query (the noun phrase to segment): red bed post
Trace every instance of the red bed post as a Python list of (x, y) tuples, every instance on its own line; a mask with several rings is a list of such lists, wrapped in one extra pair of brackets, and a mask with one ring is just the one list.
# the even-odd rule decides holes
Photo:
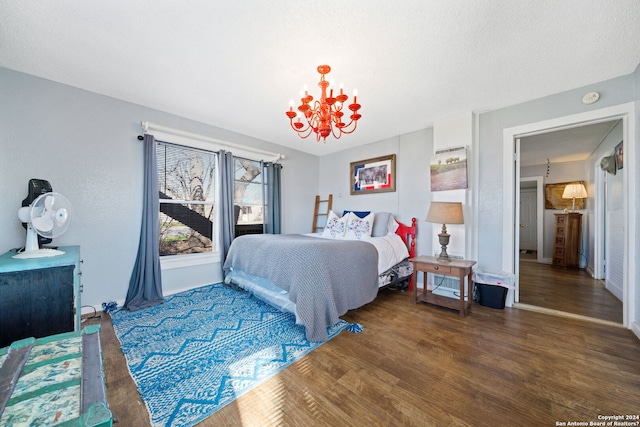
[[(400, 223), (396, 232), (402, 239), (404, 243), (408, 246), (409, 258), (414, 258), (416, 255), (415, 247), (416, 229), (417, 220), (414, 216), (411, 221), (411, 226), (403, 225), (405, 224)], [(413, 290), (414, 282), (413, 284), (414, 275), (412, 275), (409, 283), (408, 290)]]

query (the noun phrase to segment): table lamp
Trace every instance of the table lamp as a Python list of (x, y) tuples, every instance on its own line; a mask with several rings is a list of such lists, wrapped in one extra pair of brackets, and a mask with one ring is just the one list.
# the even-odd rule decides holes
[(447, 232), (446, 228), (446, 224), (464, 224), (462, 207), (462, 203), (458, 202), (431, 202), (426, 220), (428, 222), (442, 224), (442, 229), (440, 234), (438, 234), (441, 247), (441, 252), (438, 257), (438, 261), (446, 262), (450, 261), (446, 248), (449, 243), (450, 236)]
[(572, 211), (576, 210), (575, 209), (575, 198), (587, 198), (588, 196), (584, 184), (580, 183), (573, 183), (565, 186), (562, 196), (562, 198), (569, 199), (573, 199), (573, 204)]

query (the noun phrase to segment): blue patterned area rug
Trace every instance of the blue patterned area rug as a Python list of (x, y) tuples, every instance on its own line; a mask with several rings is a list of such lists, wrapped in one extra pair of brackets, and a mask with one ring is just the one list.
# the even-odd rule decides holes
[[(233, 290), (221, 284), (213, 284), (170, 296), (161, 305), (133, 312), (121, 310), (111, 314), (113, 325), (131, 374), (148, 409), (153, 426), (191, 426), (203, 420), (261, 382), (277, 373), (319, 346), (323, 343), (306, 341), (304, 327), (295, 324), (295, 316), (281, 312), (244, 291)], [(341, 321), (328, 330), (330, 340), (348, 326), (347, 322)]]

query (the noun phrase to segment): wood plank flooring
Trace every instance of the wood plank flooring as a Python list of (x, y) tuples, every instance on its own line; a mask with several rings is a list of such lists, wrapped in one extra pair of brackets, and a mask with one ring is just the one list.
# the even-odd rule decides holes
[[(627, 329), (510, 308), (494, 309), (474, 303), (468, 317), (460, 318), (457, 312), (412, 302), (410, 292), (382, 290), (375, 301), (344, 316), (345, 321), (361, 323), (365, 329), (361, 334), (342, 333), (205, 420), (198, 426), (553, 426), (569, 421), (580, 422), (598, 421), (598, 415), (640, 414), (640, 341)], [(148, 415), (129, 373), (108, 316), (104, 315), (100, 321), (108, 399), (118, 425), (133, 427), (149, 425)]]
[(539, 264), (535, 262), (520, 261), (520, 302), (549, 309), (556, 310), (618, 323), (623, 323), (623, 311), (622, 302), (607, 290), (602, 281), (593, 279), (585, 270), (559, 268), (546, 264)]

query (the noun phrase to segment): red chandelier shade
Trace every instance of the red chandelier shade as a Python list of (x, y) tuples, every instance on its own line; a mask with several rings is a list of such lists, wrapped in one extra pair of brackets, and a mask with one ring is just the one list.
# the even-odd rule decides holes
[[(357, 123), (361, 116), (357, 111), (362, 107), (357, 102), (357, 90), (354, 90), (353, 102), (347, 106), (351, 112), (349, 124), (342, 121), (344, 115), (343, 108), (349, 97), (343, 91), (342, 85), (338, 95), (334, 97), (332, 85), (324, 78), (331, 70), (330, 65), (321, 65), (316, 68), (321, 76), (318, 86), (321, 90), (320, 100), (315, 100), (308, 92), (306, 86), (301, 92), (301, 103), (297, 108), (298, 112), (293, 110), (294, 105), (292, 100), (289, 109), (286, 113), (290, 120), (290, 125), (300, 138), (308, 138), (313, 131), (317, 142), (321, 137), (326, 144), (326, 136), (333, 135), (337, 140), (344, 134), (351, 134), (357, 127)], [(327, 97), (327, 89), (329, 92)]]

